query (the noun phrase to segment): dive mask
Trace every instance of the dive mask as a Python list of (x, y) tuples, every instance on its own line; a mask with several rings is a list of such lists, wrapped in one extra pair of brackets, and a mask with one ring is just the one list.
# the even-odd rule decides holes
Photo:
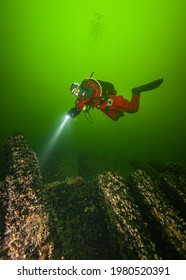
[(78, 83), (73, 83), (70, 88), (70, 90), (72, 93), (72, 95), (78, 97), (80, 95), (81, 89), (80, 84)]

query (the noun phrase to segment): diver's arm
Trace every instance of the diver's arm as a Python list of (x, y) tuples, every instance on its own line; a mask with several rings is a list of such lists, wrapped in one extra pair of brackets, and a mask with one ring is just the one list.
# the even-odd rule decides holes
[(74, 108), (71, 109), (68, 113), (68, 115), (72, 118), (74, 118), (79, 115), (81, 111), (82, 111), (85, 104), (88, 104), (93, 97), (94, 95), (94, 90), (91, 86), (87, 85), (85, 81), (83, 81), (83, 83), (81, 85), (81, 90), (82, 88), (81, 95), (77, 100), (75, 103), (76, 104)]
[(75, 104), (76, 104), (74, 108), (71, 109), (68, 113), (68, 115), (72, 118), (74, 118), (80, 114), (80, 113), (83, 109), (84, 105), (89, 103), (89, 101), (93, 98), (91, 97), (88, 99), (83, 99), (81, 96), (80, 99), (77, 100)]

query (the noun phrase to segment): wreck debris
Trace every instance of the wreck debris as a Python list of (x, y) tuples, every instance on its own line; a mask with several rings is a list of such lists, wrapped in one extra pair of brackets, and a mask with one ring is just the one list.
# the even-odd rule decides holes
[(103, 175), (99, 175), (98, 179), (99, 185), (105, 196), (105, 198), (108, 204), (109, 210), (108, 212), (112, 213), (113, 217), (111, 217), (115, 226), (117, 230), (118, 241), (120, 249), (121, 254), (123, 259), (160, 259), (157, 253), (155, 244), (151, 241), (149, 232), (148, 231), (146, 223), (143, 220), (141, 214), (130, 193), (128, 187), (121, 176), (108, 172)]
[(164, 193), (166, 197), (170, 200), (171, 204), (179, 211), (179, 215), (183, 218), (186, 219), (186, 210), (185, 212), (186, 206), (186, 201), (185, 197), (186, 193), (186, 174), (182, 167), (180, 165), (176, 164), (172, 164), (168, 163), (170, 164), (165, 164), (164, 167), (163, 172), (160, 172), (159, 189), (162, 193)]
[[(1, 259), (23, 260), (45, 258), (49, 259), (52, 258), (52, 245), (48, 240), (49, 234), (50, 234), (48, 226), (48, 217), (38, 195), (39, 191), (38, 191), (42, 184), (39, 166), (36, 155), (29, 147), (23, 135), (19, 133), (8, 138), (5, 142), (4, 149), (7, 165), (7, 175), (3, 184), (4, 207), (6, 207), (4, 240), (0, 252)], [(48, 248), (46, 254), (46, 247)]]
[[(60, 180), (43, 185), (39, 165), (36, 154), (30, 149), (24, 136), (19, 133), (8, 138), (4, 145), (4, 153), (6, 161), (6, 171), (0, 184), (0, 259), (26, 260), (31, 259), (131, 259), (186, 259), (185, 215), (186, 172), (177, 164), (164, 164), (160, 162), (151, 162), (146, 165), (134, 159), (130, 161), (134, 170), (125, 178), (114, 172), (105, 172), (93, 179), (88, 157), (81, 154), (78, 158), (64, 166), (60, 176), (64, 181)], [(73, 175), (69, 169), (73, 165), (77, 166), (77, 172)], [(66, 177), (63, 173), (65, 169), (70, 176)], [(60, 162), (58, 168), (62, 168)], [(52, 172), (56, 172), (55, 167)]]
[(184, 231), (186, 227), (186, 224), (184, 220), (179, 214), (179, 213), (170, 203), (165, 196), (162, 195), (157, 186), (146, 172), (141, 170), (137, 170), (130, 175), (127, 181), (139, 206), (144, 218), (148, 223), (154, 240), (161, 251), (163, 258), (170, 259), (184, 259), (186, 256), (186, 239)]
[(54, 255), (55, 259), (64, 259), (69, 260), (76, 259), (80, 260), (87, 259), (116, 259), (116, 256), (119, 257), (115, 249), (114, 245), (111, 241), (109, 231), (109, 220), (104, 201), (104, 197), (96, 185), (85, 182), (82, 177), (77, 177), (74, 179), (68, 179), (65, 183), (50, 185), (52, 184), (46, 186), (45, 193), (47, 196), (47, 204), (50, 214), (51, 230), (53, 234), (54, 244), (55, 250)]

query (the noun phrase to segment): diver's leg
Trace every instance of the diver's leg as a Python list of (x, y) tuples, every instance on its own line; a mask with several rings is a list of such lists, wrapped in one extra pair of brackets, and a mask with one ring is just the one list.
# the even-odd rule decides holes
[(113, 99), (113, 103), (110, 107), (110, 110), (116, 110), (121, 112), (134, 113), (138, 111), (139, 110), (140, 94), (133, 94), (131, 100), (132, 101), (129, 101), (121, 96), (115, 96)]
[(136, 94), (133, 94), (131, 99), (130, 104), (131, 107), (128, 112), (130, 113), (134, 113), (138, 112), (140, 103), (140, 94), (134, 95)]

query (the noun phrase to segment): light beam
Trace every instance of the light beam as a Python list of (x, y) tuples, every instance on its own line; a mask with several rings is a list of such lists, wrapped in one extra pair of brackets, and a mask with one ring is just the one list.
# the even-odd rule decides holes
[(66, 116), (62, 118), (62, 120), (56, 130), (52, 136), (49, 140), (43, 152), (40, 157), (41, 158), (41, 162), (43, 165), (46, 161), (49, 155), (53, 149), (55, 145), (56, 144), (59, 137), (64, 129), (67, 122), (70, 118), (69, 115), (64, 115)]

